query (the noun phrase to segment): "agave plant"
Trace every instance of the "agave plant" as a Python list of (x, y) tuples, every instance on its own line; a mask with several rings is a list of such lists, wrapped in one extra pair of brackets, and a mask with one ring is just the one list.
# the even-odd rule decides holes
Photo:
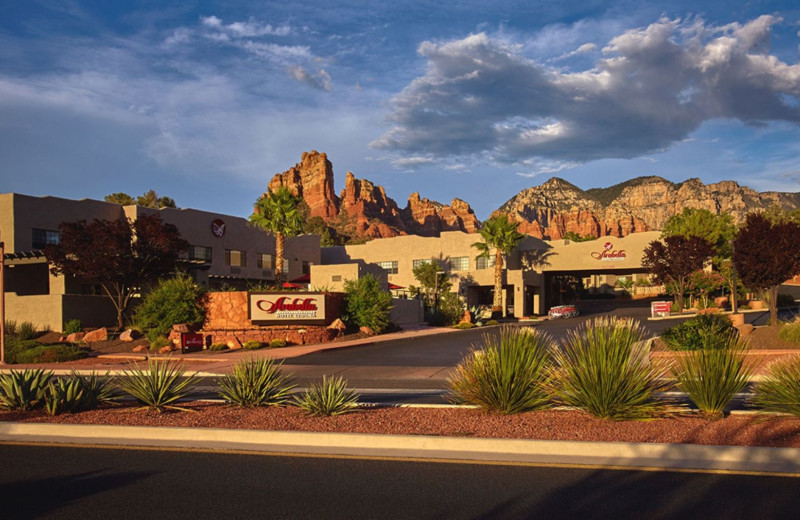
[(450, 389), (455, 401), (476, 405), (485, 410), (507, 414), (512, 414), (541, 409), (549, 406), (550, 398), (546, 388), (546, 383), (552, 363), (550, 351), (554, 344), (548, 335), (532, 328), (515, 329), (510, 327), (501, 328), (499, 339), (493, 335), (484, 335), (484, 349), (475, 349), (459, 364), (449, 382)]
[(718, 416), (722, 414), (734, 396), (745, 388), (753, 368), (747, 364), (745, 356), (748, 346), (745, 342), (740, 341), (736, 333), (720, 337), (705, 348), (688, 352), (686, 356), (679, 358), (673, 372), (680, 389), (688, 394), (693, 403), (704, 413), (710, 416)]
[(790, 358), (774, 363), (769, 367), (768, 372), (764, 379), (755, 386), (752, 403), (765, 411), (790, 414), (800, 417), (800, 356), (794, 356)]
[(45, 410), (49, 415), (54, 416), (64, 412), (74, 413), (82, 410), (84, 403), (84, 392), (81, 378), (73, 375), (72, 377), (55, 379), (49, 383), (45, 396)]
[(664, 381), (665, 369), (649, 363), (646, 331), (636, 321), (610, 317), (598, 317), (571, 331), (562, 342), (562, 348), (555, 352), (556, 367), (551, 386), (553, 393), (561, 403), (582, 409), (597, 417), (618, 420), (642, 418), (651, 416), (661, 411), (666, 403), (657, 400), (656, 394), (666, 389), (669, 385)]
[(197, 374), (185, 375), (186, 369), (185, 364), (174, 364), (166, 361), (150, 358), (146, 369), (136, 364), (132, 364), (129, 368), (124, 370), (124, 374), (116, 383), (119, 389), (135, 398), (143, 407), (161, 412), (165, 408), (187, 410), (171, 404), (187, 396), (197, 381)]
[(289, 398), (290, 392), (295, 386), (290, 384), (290, 379), (284, 376), (281, 371), (281, 365), (276, 363), (271, 359), (261, 359), (257, 360), (250, 358), (236, 364), (232, 374), (226, 375), (218, 382), (219, 388), (218, 392), (221, 397), (228, 402), (243, 407), (252, 407), (284, 404)]
[(11, 370), (8, 374), (0, 374), (0, 408), (11, 410), (27, 411), (43, 405), (48, 384), (52, 376), (52, 372), (39, 369), (27, 369), (20, 371)]
[(108, 376), (108, 371), (105, 375), (101, 376), (92, 371), (89, 375), (79, 375), (73, 372), (73, 377), (78, 377), (83, 391), (83, 409), (91, 409), (95, 408), (101, 404), (114, 403), (117, 399), (114, 389), (113, 383), (114, 379)]
[(310, 415), (329, 416), (346, 413), (358, 407), (358, 394), (354, 391), (347, 388), (347, 382), (339, 376), (330, 378), (324, 376), (320, 385), (314, 384), (303, 394), (295, 398), (295, 404), (301, 408)]

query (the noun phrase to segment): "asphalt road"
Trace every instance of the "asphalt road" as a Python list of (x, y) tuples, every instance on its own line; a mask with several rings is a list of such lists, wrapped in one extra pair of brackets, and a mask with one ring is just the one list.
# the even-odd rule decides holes
[(0, 445), (0, 513), (4, 519), (52, 518), (57, 519), (242, 519), (246, 518), (373, 519), (590, 518), (681, 518), (797, 518), (800, 502), (797, 478), (723, 474), (640, 471), (355, 459), (295, 457), (243, 454)]

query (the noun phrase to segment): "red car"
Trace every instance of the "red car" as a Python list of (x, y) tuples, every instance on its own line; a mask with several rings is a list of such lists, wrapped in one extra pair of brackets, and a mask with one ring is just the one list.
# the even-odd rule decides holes
[(579, 316), (579, 312), (575, 305), (561, 305), (552, 307), (548, 312), (548, 316), (552, 319), (553, 318), (562, 318), (560, 317), (569, 318)]

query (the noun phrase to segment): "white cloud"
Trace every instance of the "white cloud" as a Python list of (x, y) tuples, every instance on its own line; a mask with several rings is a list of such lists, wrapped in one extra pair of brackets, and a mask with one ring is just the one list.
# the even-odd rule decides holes
[(431, 157), (414, 156), (410, 157), (398, 158), (391, 161), (392, 166), (399, 168), (412, 168), (423, 165), (432, 164), (438, 161)]
[(224, 24), (222, 19), (212, 15), (207, 17), (201, 17), (201, 24), (205, 27), (214, 30), (216, 35), (223, 35), (228, 38), (249, 38), (265, 36), (288, 36), (291, 32), (291, 28), (287, 25), (274, 26), (270, 24), (264, 24), (257, 22), (253, 17), (245, 22), (233, 22), (228, 24)]
[(687, 137), (705, 121), (721, 118), (736, 119), (748, 124), (776, 121), (800, 122), (800, 108), (786, 101), (800, 96), (800, 64), (788, 64), (769, 54), (768, 43), (771, 27), (781, 19), (767, 14), (746, 23), (715, 26), (696, 19), (686, 21), (664, 18), (646, 27), (626, 31), (610, 39), (601, 58), (589, 69), (567, 73), (528, 60), (518, 45), (480, 33), (459, 40), (421, 43), (418, 53), (427, 59), (427, 72), (414, 80), (393, 99), (390, 128), (371, 146), (412, 156), (458, 157), (485, 154), (495, 161), (516, 163), (532, 157), (571, 163), (606, 158), (630, 158), (662, 151)]
[(533, 166), (531, 170), (526, 172), (517, 172), (516, 174), (521, 177), (532, 178), (540, 175), (551, 174), (574, 168), (581, 164), (576, 162), (537, 160), (525, 160), (522, 164)]
[(313, 88), (327, 91), (331, 91), (331, 76), (322, 68), (316, 76), (312, 76), (306, 69), (300, 66), (296, 66), (288, 69), (288, 73), (290, 77)]

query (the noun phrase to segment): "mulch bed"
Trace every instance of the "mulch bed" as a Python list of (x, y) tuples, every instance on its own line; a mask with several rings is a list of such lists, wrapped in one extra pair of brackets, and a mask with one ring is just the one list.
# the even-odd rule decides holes
[(770, 415), (735, 415), (714, 421), (691, 413), (669, 415), (665, 418), (642, 421), (614, 421), (597, 419), (585, 413), (576, 411), (540, 411), (509, 416), (490, 414), (470, 408), (385, 408), (367, 409), (335, 417), (310, 417), (295, 407), (272, 407), (247, 409), (206, 402), (194, 402), (182, 405), (194, 411), (167, 411), (160, 413), (128, 407), (109, 407), (78, 413), (51, 417), (42, 412), (0, 412), (0, 420), (34, 423), (105, 424), (137, 426), (196, 427), (353, 433), (462, 436), (470, 437), (615, 442), (638, 442), (781, 447), (800, 447), (800, 418)]

